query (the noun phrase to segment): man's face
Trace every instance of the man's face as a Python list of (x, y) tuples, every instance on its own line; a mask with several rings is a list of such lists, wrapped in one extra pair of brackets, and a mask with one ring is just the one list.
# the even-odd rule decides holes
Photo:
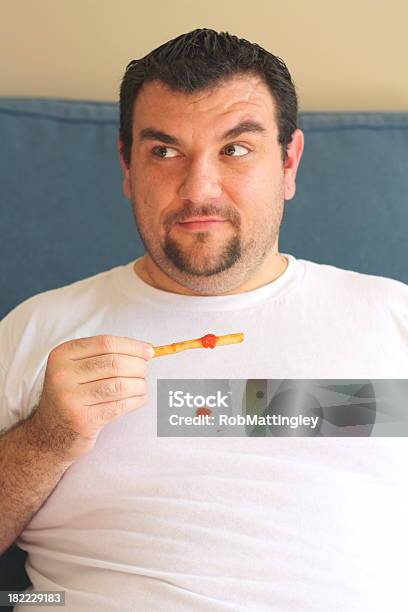
[[(189, 94), (175, 92), (159, 81), (145, 83), (136, 100), (133, 117), (133, 144), (129, 169), (122, 163), (124, 174), (124, 192), (131, 200), (136, 223), (148, 254), (158, 268), (176, 282), (197, 292), (227, 292), (237, 287), (253, 276), (266, 259), (277, 251), (279, 230), (283, 214), (284, 200), (294, 196), (294, 180), (301, 153), (298, 147), (289, 161), (287, 172), (283, 166), (276, 122), (274, 101), (266, 84), (257, 76), (240, 75), (213, 90)], [(215, 222), (202, 225), (185, 223), (196, 217), (219, 219)]]

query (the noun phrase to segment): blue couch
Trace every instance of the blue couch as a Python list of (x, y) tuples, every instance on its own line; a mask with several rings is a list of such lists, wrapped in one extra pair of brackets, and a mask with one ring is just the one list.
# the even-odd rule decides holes
[[(37, 293), (67, 284), (128, 261), (143, 253), (143, 246), (135, 227), (129, 201), (121, 194), (121, 176), (116, 146), (118, 123), (118, 105), (111, 103), (42, 99), (0, 98), (0, 172), (2, 191), (0, 214), (1, 240), (0, 276), (0, 318), (25, 299)], [(280, 251), (293, 253), (297, 257), (370, 274), (390, 277), (408, 283), (408, 113), (300, 113), (300, 126), (305, 134), (305, 148), (298, 175), (296, 197), (285, 204), (285, 214), (279, 242)], [(24, 570), (25, 554), (13, 545), (0, 559), (0, 590), (25, 588), (29, 582)]]

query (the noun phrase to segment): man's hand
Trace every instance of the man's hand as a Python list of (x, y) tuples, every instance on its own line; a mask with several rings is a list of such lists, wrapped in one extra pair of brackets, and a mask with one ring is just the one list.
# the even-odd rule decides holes
[(153, 350), (149, 353), (150, 344), (130, 338), (105, 335), (69, 340), (54, 348), (49, 354), (42, 393), (38, 407), (32, 418), (34, 436), (33, 442), (45, 450), (53, 450), (65, 458), (73, 460), (88, 452), (92, 449), (101, 430), (107, 423), (142, 406), (147, 399), (147, 387), (148, 361), (153, 355)]

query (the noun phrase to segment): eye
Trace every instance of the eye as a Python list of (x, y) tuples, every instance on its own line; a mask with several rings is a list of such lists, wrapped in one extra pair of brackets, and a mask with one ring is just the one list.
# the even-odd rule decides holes
[[(156, 156), (161, 158), (166, 159), (177, 156), (177, 152), (175, 149), (165, 146), (157, 146), (152, 149), (152, 154)], [(169, 155), (166, 155), (166, 152), (170, 152), (168, 151), (173, 152), (173, 153)]]
[[(224, 153), (228, 156), (235, 157), (239, 157), (244, 156), (250, 152), (248, 148), (243, 146), (244, 145), (233, 144), (229, 144), (231, 145), (227, 145), (224, 149)], [(233, 152), (237, 152), (236, 156)]]

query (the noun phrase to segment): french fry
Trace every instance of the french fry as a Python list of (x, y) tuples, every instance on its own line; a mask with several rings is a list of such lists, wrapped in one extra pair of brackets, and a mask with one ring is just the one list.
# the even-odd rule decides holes
[(212, 334), (208, 334), (200, 338), (178, 342), (161, 346), (154, 346), (155, 353), (154, 357), (158, 357), (172, 354), (186, 350), (198, 348), (215, 348), (215, 347), (229, 344), (240, 343), (244, 341), (244, 333), (237, 333), (233, 334), (229, 334), (220, 336), (216, 336)]

